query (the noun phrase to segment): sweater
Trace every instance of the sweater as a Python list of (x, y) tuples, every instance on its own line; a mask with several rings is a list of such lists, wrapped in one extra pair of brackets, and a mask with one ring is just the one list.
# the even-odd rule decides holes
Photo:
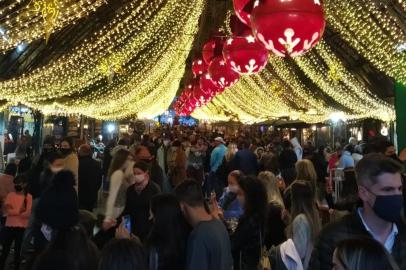
[(110, 176), (109, 183), (109, 194), (106, 205), (106, 210), (105, 219), (116, 219), (121, 213), (123, 211), (126, 198), (126, 189), (129, 187), (124, 179), (124, 172), (121, 170), (117, 170)]
[[(26, 228), (28, 227), (29, 219), (31, 213), (32, 205), (32, 196), (29, 194), (25, 195), (20, 193), (12, 192), (7, 195), (4, 205), (5, 213), (7, 217), (6, 222), (6, 227)], [(22, 208), (26, 198), (26, 204), (25, 211), (21, 212), (20, 211)]]
[(227, 147), (225, 145), (221, 144), (220, 145), (213, 149), (212, 154), (211, 152), (210, 164), (211, 172), (217, 172), (218, 168), (220, 167), (223, 161), (225, 155), (227, 151)]

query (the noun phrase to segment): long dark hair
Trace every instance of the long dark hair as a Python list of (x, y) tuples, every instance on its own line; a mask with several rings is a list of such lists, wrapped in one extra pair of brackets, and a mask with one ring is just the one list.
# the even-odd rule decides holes
[(126, 239), (115, 239), (108, 243), (104, 248), (102, 252), (101, 257), (99, 264), (98, 270), (147, 270), (146, 264), (142, 252), (142, 248), (135, 241)]
[(123, 168), (122, 167), (126, 161), (130, 153), (129, 151), (124, 149), (119, 149), (115, 154), (110, 165), (108, 173), (108, 177), (110, 178), (113, 173), (121, 168)]
[(237, 178), (238, 184), (244, 193), (245, 199), (244, 213), (242, 218), (254, 218), (260, 224), (262, 228), (265, 226), (265, 221), (267, 216), (268, 202), (266, 190), (262, 184), (256, 177), (248, 176), (242, 176)]
[(184, 263), (187, 237), (188, 233), (188, 226), (183, 217), (179, 203), (175, 196), (171, 194), (160, 194), (152, 198), (151, 205), (151, 211), (154, 217), (154, 222), (151, 231), (147, 241), (149, 247), (156, 249), (160, 257), (159, 261), (163, 261), (166, 269), (184, 269)]
[[(78, 226), (76, 226), (66, 230), (62, 230), (58, 231), (53, 239), (45, 250), (37, 259), (34, 266), (33, 270), (42, 270), (55, 269), (56, 265), (58, 265), (58, 269), (81, 270), (96, 270), (99, 253), (96, 246), (90, 241), (82, 228)], [(62, 265), (58, 264), (62, 263)]]

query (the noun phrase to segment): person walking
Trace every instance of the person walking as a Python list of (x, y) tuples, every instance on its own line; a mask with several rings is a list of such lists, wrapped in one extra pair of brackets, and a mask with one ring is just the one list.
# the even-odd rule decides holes
[(100, 162), (97, 161), (92, 158), (92, 152), (89, 144), (84, 144), (79, 147), (78, 156), (79, 154), (79, 188), (78, 192), (79, 202), (79, 208), (92, 212), (95, 206), (96, 206), (98, 190), (100, 189), (102, 181), (102, 170)]
[(21, 249), (24, 233), (28, 225), (32, 207), (32, 196), (27, 193), (27, 179), (25, 175), (20, 175), (14, 179), (15, 191), (8, 194), (4, 203), (4, 213), (6, 216), (6, 222), (5, 227), (2, 232), (2, 237), (0, 241), (3, 247), (2, 253), (0, 257), (0, 269), (4, 269), (6, 261), (13, 243), (14, 241), (14, 269), (20, 269), (20, 261)]
[(233, 270), (233, 261), (231, 251), (230, 239), (226, 228), (222, 222), (208, 213), (205, 207), (205, 201), (202, 189), (200, 184), (193, 180), (187, 180), (175, 188), (176, 197), (178, 198), (184, 216), (187, 221), (193, 228), (188, 238), (186, 253), (186, 270)]
[(208, 178), (207, 193), (209, 193), (213, 191), (214, 190), (219, 198), (222, 193), (224, 186), (224, 184), (222, 180), (218, 178), (217, 174), (216, 174), (219, 168), (223, 162), (225, 156), (227, 152), (227, 147), (225, 146), (225, 142), (223, 138), (221, 137), (216, 137), (214, 140), (214, 144), (215, 148), (213, 150), (211, 154), (210, 161), (210, 172)]
[(75, 151), (73, 142), (72, 138), (64, 138), (61, 143), (60, 147), (60, 151), (64, 157), (64, 169), (70, 171), (74, 174), (75, 178), (75, 189), (78, 190), (78, 178), (79, 162), (77, 154)]

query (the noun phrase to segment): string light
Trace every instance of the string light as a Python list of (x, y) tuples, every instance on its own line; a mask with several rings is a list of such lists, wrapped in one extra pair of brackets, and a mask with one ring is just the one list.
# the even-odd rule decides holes
[[(23, 42), (30, 42), (46, 36), (52, 32), (61, 29), (66, 26), (73, 23), (95, 11), (99, 7), (104, 4), (106, 4), (106, 0), (81, 0), (77, 1), (73, 0), (38, 0), (32, 1), (27, 5), (19, 9), (15, 12), (11, 12), (23, 1), (19, 0), (0, 11), (0, 15), (6, 15), (0, 21), (0, 25), (2, 25), (5, 30), (7, 35), (7, 39), (0, 40), (0, 50), (5, 51), (13, 48)], [(53, 12), (52, 10), (60, 12), (53, 22), (51, 27), (45, 26), (43, 15), (48, 16)], [(53, 4), (57, 4), (58, 9), (51, 9)], [(43, 14), (38, 16), (39, 12)]]
[[(130, 2), (116, 18), (93, 37), (77, 48), (72, 54), (65, 56), (60, 60), (23, 77), (13, 80), (0, 83), (0, 92), (6, 92), (6, 87), (12, 87), (16, 92), (6, 98), (20, 102), (48, 113), (69, 114), (81, 114), (100, 119), (115, 119), (136, 116), (140, 118), (151, 118), (161, 113), (169, 106), (175, 95), (184, 72), (185, 64), (197, 30), (198, 19), (204, 6), (204, 1), (157, 0), (153, 1), (149, 0), (135, 4)], [(107, 74), (110, 69), (120, 74), (108, 82)]]
[[(324, 5), (328, 21), (330, 25), (335, 31), (339, 32), (341, 37), (354, 47), (363, 56), (379, 69), (384, 72), (389, 76), (405, 84), (406, 82), (406, 54), (398, 53), (396, 50), (397, 46), (404, 43), (406, 37), (405, 33), (395, 18), (389, 14), (388, 8), (384, 9), (379, 8), (374, 0), (367, 3), (364, 1), (348, 0), (346, 1), (325, 1)], [(406, 7), (405, 1), (398, 1), (405, 11)]]

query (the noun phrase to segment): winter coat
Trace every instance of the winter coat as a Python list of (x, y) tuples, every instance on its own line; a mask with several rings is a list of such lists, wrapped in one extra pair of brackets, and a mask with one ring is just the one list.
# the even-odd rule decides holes
[[(234, 261), (234, 270), (245, 270), (256, 269), (259, 262), (260, 256), (261, 247), (260, 242), (260, 232), (261, 226), (256, 218), (250, 217), (244, 217), (244, 216), (240, 218), (239, 223), (234, 233), (230, 235), (232, 253)], [(241, 267), (239, 266), (241, 261)]]
[(79, 157), (79, 171), (78, 184), (79, 188), (78, 192), (79, 198), (79, 205), (81, 209), (92, 211), (97, 201), (97, 193), (101, 186), (102, 178), (102, 171), (100, 162), (96, 161), (91, 156)]

